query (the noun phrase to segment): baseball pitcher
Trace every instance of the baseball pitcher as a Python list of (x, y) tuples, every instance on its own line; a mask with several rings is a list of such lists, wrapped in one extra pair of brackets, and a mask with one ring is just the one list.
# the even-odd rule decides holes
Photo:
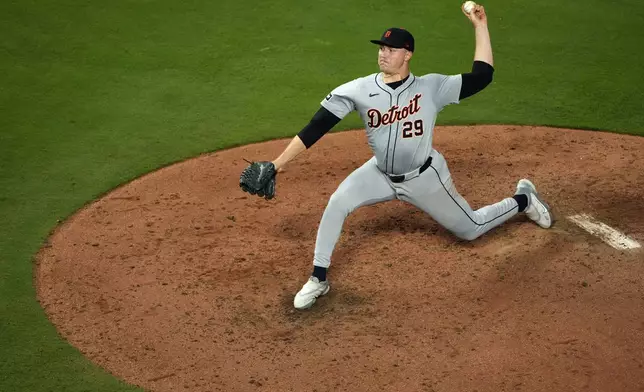
[(308, 124), (293, 139), (281, 155), (273, 161), (252, 162), (243, 172), (240, 179), (240, 187), (245, 191), (269, 199), (274, 196), (276, 172), (300, 153), (310, 147), (350, 112), (357, 111), (364, 122), (369, 145), (374, 155), (345, 179), (330, 198), (319, 225), (314, 254), (312, 275), (293, 299), (295, 308), (304, 309), (311, 307), (319, 296), (325, 295), (331, 289), (326, 276), (333, 251), (347, 216), (359, 207), (396, 199), (409, 203), (424, 211), (442, 226), (461, 239), (473, 240), (521, 212), (543, 228), (549, 228), (553, 222), (550, 208), (538, 194), (533, 184), (527, 179), (520, 179), (513, 196), (474, 211), (463, 197), (457, 192), (444, 157), (432, 147), (433, 130), (438, 113), (447, 105), (456, 103), (484, 89), (492, 80), (494, 71), (492, 50), (484, 7), (476, 4), (469, 13), (462, 9), (475, 28), (476, 47), (471, 72), (455, 75), (428, 74), (420, 76), (412, 74), (409, 67), (415, 48), (415, 39), (409, 31), (399, 28), (388, 28), (379, 39), (370, 41), (378, 46), (378, 64), (380, 72), (350, 81), (336, 88), (321, 101), (321, 107)]

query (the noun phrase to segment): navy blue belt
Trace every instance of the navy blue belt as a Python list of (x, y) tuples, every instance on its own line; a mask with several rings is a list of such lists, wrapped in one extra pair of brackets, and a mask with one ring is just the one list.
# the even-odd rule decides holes
[(421, 174), (428, 168), (429, 168), (432, 162), (432, 157), (430, 156), (424, 164), (418, 169), (408, 173), (404, 174), (397, 175), (387, 174), (390, 180), (395, 183), (400, 183), (406, 181), (415, 177)]

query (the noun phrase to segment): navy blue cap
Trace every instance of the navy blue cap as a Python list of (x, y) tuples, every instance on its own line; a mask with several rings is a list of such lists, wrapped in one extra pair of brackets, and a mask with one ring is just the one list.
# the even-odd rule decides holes
[(395, 27), (387, 29), (379, 40), (371, 40), (371, 42), (375, 44), (382, 45), (395, 48), (403, 48), (408, 50), (412, 52), (414, 51), (414, 39), (411, 33), (404, 29)]

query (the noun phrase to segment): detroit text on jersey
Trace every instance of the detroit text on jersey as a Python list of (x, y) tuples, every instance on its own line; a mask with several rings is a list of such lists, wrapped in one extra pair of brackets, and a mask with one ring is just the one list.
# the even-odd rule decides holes
[(369, 109), (367, 113), (370, 119), (368, 125), (371, 128), (377, 128), (383, 125), (389, 125), (407, 118), (407, 117), (416, 113), (420, 110), (419, 101), (423, 94), (417, 94), (410, 100), (410, 104), (400, 109), (398, 105), (393, 106), (383, 114), (378, 109)]

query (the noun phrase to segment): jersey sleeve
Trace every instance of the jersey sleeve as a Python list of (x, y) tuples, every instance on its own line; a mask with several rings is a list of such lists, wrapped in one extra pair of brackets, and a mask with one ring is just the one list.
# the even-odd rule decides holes
[(462, 78), (461, 74), (455, 75), (429, 74), (422, 77), (425, 79), (432, 94), (433, 101), (439, 110), (450, 104), (457, 104), (460, 102), (459, 98), (462, 82)]
[(321, 101), (321, 105), (340, 119), (341, 119), (356, 109), (355, 103), (352, 98), (358, 90), (358, 80), (353, 80), (336, 88)]

